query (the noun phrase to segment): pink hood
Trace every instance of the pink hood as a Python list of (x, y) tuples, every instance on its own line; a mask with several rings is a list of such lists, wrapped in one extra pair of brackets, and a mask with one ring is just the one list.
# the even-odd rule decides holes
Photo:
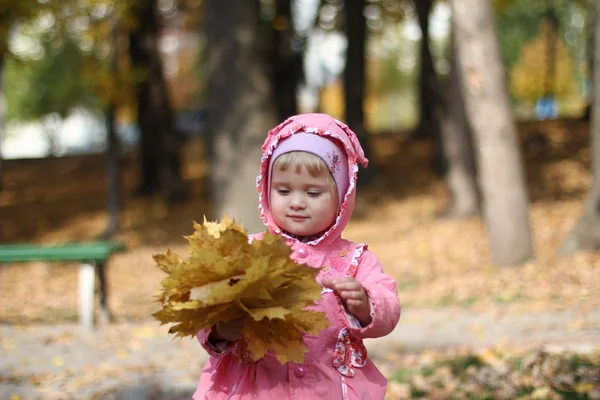
[(356, 135), (350, 130), (348, 126), (326, 114), (301, 114), (289, 118), (285, 121), (270, 131), (262, 147), (262, 154), (260, 170), (257, 180), (257, 187), (259, 194), (259, 208), (261, 219), (270, 232), (281, 233), (281, 231), (273, 221), (268, 204), (268, 187), (269, 179), (268, 172), (271, 155), (281, 140), (299, 132), (306, 132), (336, 139), (346, 153), (348, 158), (349, 186), (341, 205), (339, 213), (333, 226), (320, 237), (306, 244), (314, 246), (320, 244), (327, 246), (340, 237), (352, 214), (354, 207), (358, 166), (359, 164), (366, 168), (368, 164)]

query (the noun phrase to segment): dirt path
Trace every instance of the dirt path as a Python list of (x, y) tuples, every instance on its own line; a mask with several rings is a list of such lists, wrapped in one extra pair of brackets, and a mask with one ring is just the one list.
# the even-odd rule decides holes
[[(167, 336), (165, 327), (159, 328), (153, 320), (138, 323), (113, 325), (90, 332), (83, 332), (77, 325), (39, 326), (22, 326), (0, 325), (0, 399), (53, 399), (64, 398), (151, 399), (190, 399), (206, 355), (195, 341), (189, 339), (173, 340)], [(391, 356), (398, 358), (404, 352), (413, 352), (428, 348), (465, 346), (476, 348), (495, 346), (513, 347), (555, 347), (584, 352), (600, 348), (600, 310), (585, 312), (566, 311), (553, 313), (518, 314), (499, 311), (478, 314), (458, 309), (410, 309), (404, 311), (401, 322), (393, 333), (382, 339), (366, 341), (371, 357), (386, 375), (393, 373), (385, 364)]]
[(584, 351), (592, 346), (600, 349), (600, 310), (596, 309), (588, 312), (567, 310), (558, 312), (518, 313), (499, 310), (494, 312), (476, 313), (457, 308), (445, 309), (421, 309), (407, 310), (403, 313), (400, 324), (394, 332), (381, 341), (373, 341), (370, 345), (372, 349), (371, 354), (375, 355), (391, 343), (400, 344), (402, 348), (414, 350), (435, 347), (445, 347), (468, 346), (473, 348), (509, 346), (514, 347), (529, 347), (544, 344), (565, 347), (580, 351)]

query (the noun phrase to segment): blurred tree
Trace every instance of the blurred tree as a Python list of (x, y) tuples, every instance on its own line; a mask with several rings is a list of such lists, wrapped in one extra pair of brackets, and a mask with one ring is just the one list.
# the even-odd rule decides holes
[(370, 59), (368, 68), (370, 73), (369, 80), (369, 86), (368, 91), (370, 96), (383, 97), (389, 96), (410, 86), (412, 82), (412, 77), (410, 72), (404, 72), (398, 68), (399, 57), (398, 53), (390, 53), (384, 56)]
[(429, 22), (430, 13), (434, 2), (433, 0), (413, 0), (417, 11), (417, 15), (421, 29), (420, 54), (419, 101), (419, 122), (413, 136), (415, 138), (430, 138), (433, 142), (434, 149), (431, 162), (432, 167), (435, 172), (442, 176), (446, 176), (447, 172), (447, 160), (445, 156), (444, 140), (441, 136), (440, 127), (440, 113), (436, 112), (442, 102), (438, 78), (435, 68), (430, 45)]
[[(365, 52), (367, 33), (364, 13), (365, 5), (365, 0), (346, 0), (344, 4), (344, 26), (347, 39), (347, 46), (344, 73), (344, 82), (345, 122), (357, 135), (367, 158), (371, 158), (372, 153), (368, 139), (368, 134), (365, 129), (364, 110), (365, 88)], [(377, 173), (373, 164), (369, 168), (360, 170), (360, 184), (364, 186), (375, 184)]]
[[(591, 170), (592, 174), (592, 186), (582, 214), (560, 248), (560, 253), (565, 255), (574, 253), (583, 250), (600, 250), (600, 101), (594, 101), (591, 108), (591, 140), (592, 162)], [(594, 24), (595, 29), (594, 40), (594, 69), (593, 67), (594, 99), (600, 98), (600, 52), (598, 48), (600, 45), (600, 24)], [(594, 13), (596, 16), (600, 15), (600, 0), (590, 1), (590, 12)]]
[(129, 34), (129, 49), (132, 66), (138, 77), (136, 85), (137, 113), (137, 118), (141, 133), (140, 142), (141, 170), (140, 182), (138, 190), (139, 194), (148, 195), (161, 190), (167, 201), (177, 201), (185, 198), (186, 193), (181, 173), (180, 158), (179, 152), (182, 138), (180, 133), (176, 131), (163, 70), (162, 60), (159, 52), (160, 28), (160, 20), (157, 8), (157, 0), (144, 1), (140, 0), (131, 5), (131, 14), (135, 22)]
[[(104, 112), (106, 131), (106, 148), (105, 152), (107, 183), (107, 200), (109, 216), (106, 228), (101, 236), (105, 239), (111, 238), (120, 228), (121, 186), (119, 151), (119, 141), (116, 129), (117, 121), (117, 107), (115, 101), (109, 101), (106, 106)], [(120, 25), (115, 19), (110, 38), (112, 45), (111, 73), (116, 76), (119, 64), (119, 47)], [(108, 308), (104, 306), (102, 317), (105, 321), (111, 320), (111, 316), (108, 312)], [(100, 301), (106, 301), (106, 288), (100, 292), (104, 293), (104, 298)], [(106, 279), (100, 279), (100, 284), (105, 284)], [(103, 274), (105, 269), (100, 269)]]
[(12, 58), (7, 63), (7, 77), (6, 94), (8, 107), (6, 116), (8, 120), (29, 121), (41, 119), (44, 125), (49, 145), (49, 155), (57, 155), (56, 136), (61, 127), (61, 123), (75, 108), (80, 107), (90, 109), (97, 109), (98, 103), (92, 89), (81, 75), (72, 71), (81, 71), (88, 55), (84, 53), (74, 39), (64, 32), (51, 30), (39, 37), (40, 47), (40, 55), (32, 59), (22, 60)]
[(278, 119), (282, 121), (291, 116), (297, 114), (297, 88), (302, 75), (303, 57), (302, 58), (304, 45), (301, 37), (296, 34), (292, 21), (291, 0), (275, 0), (275, 15), (271, 21), (272, 29), (272, 43), (271, 64), (272, 72), (270, 75), (272, 78), (275, 98), (275, 102), (277, 109)]
[(438, 93), (439, 89), (432, 54), (430, 47), (429, 26), (429, 17), (433, 4), (433, 0), (413, 0), (417, 11), (417, 15), (422, 34), (420, 45), (420, 65), (419, 88), (419, 122), (414, 134), (414, 138), (433, 138), (436, 142), (440, 143), (439, 128), (439, 120), (437, 120), (434, 111), (437, 102), (439, 102)]
[(543, 96), (554, 96), (558, 98), (572, 94), (577, 89), (572, 54), (564, 41), (556, 32), (556, 26), (548, 19), (543, 22), (538, 35), (521, 49), (521, 54), (511, 73), (511, 92), (518, 99), (525, 102), (533, 103)]
[(554, 14), (562, 35), (568, 27), (572, 25), (575, 20), (573, 11), (586, 9), (586, 3), (590, 0), (493, 0), (495, 8), (495, 18), (502, 57), (508, 69), (512, 68), (520, 57), (522, 46), (532, 40), (539, 32), (539, 22), (547, 15)]
[(9, 51), (8, 44), (11, 29), (17, 24), (30, 21), (41, 12), (43, 12), (47, 7), (45, 6), (46, 2), (35, 0), (22, 0), (17, 2), (10, 0), (0, 0), (0, 53), (6, 56)]
[[(131, 99), (122, 88), (116, 96), (112, 87), (113, 76), (123, 75), (116, 73), (116, 64), (107, 71), (102, 55), (103, 40), (94, 41), (105, 26), (109, 26), (102, 17), (104, 10), (111, 9), (101, 0), (83, 4), (66, 1), (29, 3), (30, 9), (20, 12), (21, 18), (8, 21), (12, 27), (12, 35), (30, 43), (25, 49), (15, 45), (16, 54), (10, 54), (11, 47), (4, 48), (9, 57), (7, 74), (10, 78), (8, 92), (10, 118), (21, 121), (41, 119), (45, 126), (51, 155), (56, 152), (55, 135), (61, 127), (62, 121), (75, 108), (82, 108), (93, 112), (101, 110), (103, 101), (108, 103), (107, 125), (108, 133), (107, 160), (108, 200), (110, 216), (104, 236), (108, 236), (118, 229), (119, 187), (115, 125), (114, 117), (116, 107)], [(13, 5), (13, 15), (26, 1)], [(108, 45), (113, 46), (114, 39)], [(112, 59), (118, 58), (116, 53)]]
[(460, 72), (468, 120), (474, 132), (479, 172), (482, 190), (484, 216), (489, 236), (493, 263), (498, 266), (517, 265), (530, 259), (534, 256), (529, 224), (528, 201), (525, 185), (521, 158), (518, 147), (516, 129), (510, 108), (506, 82), (493, 20), (493, 13), (490, 0), (452, 0), (454, 30), (459, 57)]
[(5, 125), (5, 118), (6, 104), (4, 92), (4, 82), (5, 68), (4, 66), (5, 62), (4, 58), (0, 53), (0, 191), (4, 190), (3, 189), (3, 158), (2, 153)]
[[(588, 9), (586, 25), (586, 40), (587, 72), (592, 88), (595, 88), (594, 76), (595, 78), (595, 73), (594, 69), (596, 68), (594, 60), (596, 55), (596, 45), (595, 32), (599, 23), (597, 14), (595, 11), (595, 0), (588, 0), (588, 4), (587, 9)], [(586, 108), (584, 117), (588, 120), (591, 118), (591, 104), (594, 97), (593, 93), (588, 93), (588, 103)]]
[(498, 32), (498, 37), (502, 58), (506, 66), (507, 70), (511, 69), (519, 59), (524, 44), (532, 40), (539, 31), (539, 23), (542, 17), (547, 10), (548, 6), (548, 0), (494, 0), (495, 6), (495, 20)]
[(276, 125), (276, 111), (273, 102), (271, 83), (261, 46), (261, 34), (259, 12), (260, 0), (204, 0), (204, 23), (207, 46), (206, 53), (208, 127), (211, 144), (211, 168), (212, 218), (220, 218), (224, 212), (243, 224), (251, 232), (258, 232), (264, 228), (257, 214), (258, 201), (256, 193), (255, 182), (261, 156), (261, 146), (267, 131)]
[(588, 80), (587, 87), (592, 89), (587, 91), (587, 104), (584, 111), (583, 119), (589, 121), (590, 121), (592, 112), (592, 106), (594, 99), (594, 90), (595, 84), (594, 80), (595, 74), (595, 63), (594, 61), (596, 52), (595, 35), (596, 26), (598, 23), (598, 17), (594, 9), (594, 0), (588, 0), (588, 9), (586, 25), (586, 59), (587, 69), (584, 76)]
[[(68, 1), (56, 2), (40, 2), (26, 0), (11, 8), (10, 16), (15, 14), (15, 9), (21, 9), (21, 3), (31, 5), (35, 12), (31, 15), (41, 15), (44, 11), (55, 22), (48, 34), (71, 38), (89, 53), (76, 70), (65, 68), (76, 81), (82, 77), (103, 103), (101, 107), (113, 107), (115, 119), (130, 120), (136, 116), (135, 106), (145, 110), (151, 109), (150, 114), (154, 124), (144, 124), (144, 127), (152, 126), (162, 133), (158, 136), (146, 135), (147, 129), (142, 129), (142, 138), (148, 138), (160, 151), (159, 158), (152, 158), (159, 152), (152, 152), (152, 144), (147, 147), (148, 139), (141, 146), (142, 171), (140, 182), (141, 191), (146, 193), (161, 189), (170, 201), (184, 196), (178, 157), (179, 137), (173, 133), (172, 117), (159, 53), (156, 45), (160, 31), (160, 17), (154, 5), (136, 0), (126, 0), (116, 3), (112, 0), (91, 0), (87, 2)], [(127, 44), (120, 45), (117, 68), (113, 68), (111, 58), (113, 42), (105, 40), (111, 33), (114, 20), (122, 20), (122, 32), (119, 36), (120, 42), (131, 30), (134, 44), (128, 47), (135, 56), (142, 54), (143, 62), (129, 62), (127, 55)], [(199, 6), (195, 0), (179, 0), (168, 6), (161, 2), (161, 10), (176, 11), (176, 6), (186, 10), (186, 16), (194, 15)], [(141, 95), (141, 101), (136, 105), (136, 96), (150, 87), (153, 91), (151, 96)], [(147, 39), (142, 46), (140, 41), (134, 42), (140, 37)], [(153, 14), (146, 12), (152, 7)], [(149, 158), (157, 162), (148, 162)]]
[(24, 21), (28, 21), (32, 19), (46, 8), (46, 3), (40, 3), (36, 0), (21, 0), (17, 2), (10, 0), (0, 0), (0, 192), (3, 188), (3, 173), (2, 146), (4, 134), (6, 103), (4, 89), (5, 91), (5, 73), (4, 69), (7, 61), (10, 57), (8, 42), (11, 30), (15, 25)]
[(442, 96), (440, 104), (437, 108), (441, 108), (441, 137), (447, 168), (445, 179), (450, 191), (450, 204), (442, 215), (447, 218), (462, 218), (477, 215), (479, 211), (479, 194), (476, 179), (476, 173), (471, 134), (465, 113), (465, 104), (461, 89), (462, 84), (458, 62), (458, 57), (454, 34), (451, 34), (451, 52), (450, 56), (451, 66), (450, 74), (443, 83), (441, 92)]
[(165, 58), (165, 64), (171, 66), (166, 76), (170, 99), (170, 103), (175, 113), (186, 111), (198, 112), (204, 102), (205, 78), (203, 68), (203, 49), (205, 44), (200, 32), (202, 25), (201, 1), (195, 0), (174, 0), (172, 1), (159, 1), (159, 8), (162, 25), (162, 32), (166, 43), (170, 43), (169, 47), (176, 47)]

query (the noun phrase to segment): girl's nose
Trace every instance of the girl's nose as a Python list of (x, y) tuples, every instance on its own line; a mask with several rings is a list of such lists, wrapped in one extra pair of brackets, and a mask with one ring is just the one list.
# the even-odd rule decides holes
[(294, 195), (290, 200), (290, 207), (293, 209), (302, 209), (306, 207), (306, 204), (302, 196), (298, 195)]

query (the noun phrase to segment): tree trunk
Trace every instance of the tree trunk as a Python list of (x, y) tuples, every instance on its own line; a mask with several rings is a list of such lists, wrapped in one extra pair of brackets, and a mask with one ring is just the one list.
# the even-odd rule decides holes
[(42, 119), (43, 131), (45, 135), (48, 146), (48, 151), (46, 156), (51, 158), (59, 156), (59, 150), (58, 141), (61, 129), (63, 124), (64, 118), (60, 115), (56, 113), (52, 113), (43, 117)]
[(586, 60), (590, 77), (589, 81), (590, 93), (588, 93), (587, 104), (583, 118), (588, 121), (591, 119), (591, 109), (594, 98), (594, 90), (595, 84), (594, 80), (595, 72), (594, 60), (596, 51), (595, 38), (596, 25), (598, 24), (598, 20), (595, 9), (596, 0), (588, 0), (588, 4), (587, 9), (588, 11), (586, 27), (587, 36), (586, 41), (586, 49), (587, 55)]
[(517, 132), (511, 113), (504, 69), (500, 56), (490, 0), (452, 0), (454, 30), (456, 37), (467, 117), (474, 134), (483, 200), (484, 216), (488, 232), (493, 263), (498, 266), (517, 265), (530, 259), (534, 256), (529, 222), (528, 201), (520, 152), (517, 141)]
[(2, 191), (4, 187), (3, 170), (3, 154), (2, 152), (4, 136), (5, 124), (5, 112), (6, 108), (5, 105), (4, 82), (4, 68), (5, 64), (4, 62), (4, 58), (0, 53), (0, 191)]
[(547, 35), (548, 52), (547, 55), (547, 63), (546, 80), (545, 97), (550, 98), (555, 95), (556, 79), (556, 59), (559, 35), (558, 19), (556, 13), (553, 8), (551, 8), (547, 13), (547, 19), (550, 25)]
[[(107, 193), (108, 215), (108, 221), (107, 226), (102, 236), (107, 239), (113, 236), (120, 228), (119, 218), (120, 210), (120, 195), (121, 189), (120, 180), (119, 143), (115, 127), (116, 117), (115, 106), (112, 101), (108, 105), (105, 115), (107, 134), (105, 154), (106, 162)], [(113, 75), (117, 73), (119, 52), (118, 49), (118, 28), (115, 26), (112, 33), (112, 41), (113, 51), (111, 67)]]
[(105, 152), (106, 164), (107, 192), (108, 216), (108, 221), (107, 226), (102, 236), (107, 239), (116, 234), (119, 229), (120, 197), (120, 188), (119, 161), (118, 150), (119, 146), (118, 139), (115, 129), (115, 109), (113, 105), (109, 105), (105, 118), (106, 122), (107, 134), (106, 148)]
[(596, 31), (598, 23), (598, 14), (596, 10), (596, 0), (589, 0), (587, 8), (588, 10), (588, 16), (587, 27), (588, 37), (586, 42), (587, 56), (587, 61), (588, 67), (592, 82), (592, 88), (595, 88), (595, 83), (593, 82), (595, 74), (595, 54), (597, 53), (596, 38)]
[[(345, 123), (355, 132), (363, 148), (366, 158), (371, 159), (371, 150), (365, 126), (363, 102), (365, 94), (365, 73), (366, 21), (364, 16), (365, 0), (346, 0), (344, 4), (345, 20), (345, 30), (347, 38), (347, 47), (344, 76)], [(359, 169), (359, 184), (367, 186), (375, 183), (376, 173), (373, 164), (367, 169)]]
[(414, 134), (415, 138), (439, 138), (439, 124), (433, 111), (436, 104), (436, 86), (437, 78), (432, 55), (429, 43), (429, 16), (432, 5), (432, 0), (414, 0), (415, 5), (422, 34), (420, 50), (420, 83), (419, 87), (420, 113), (419, 124)]
[[(596, 250), (600, 249), (600, 102), (593, 101), (591, 111), (591, 127), (592, 173), (593, 178), (591, 192), (584, 208), (583, 214), (579, 219), (560, 248), (560, 253), (566, 255), (570, 254), (583, 250)], [(595, 31), (594, 36), (594, 64), (593, 69), (594, 99), (598, 99), (600, 95), (600, 53), (599, 49), (600, 43), (600, 24), (596, 23), (594, 26)], [(595, 1), (595, 10), (596, 15), (600, 15), (600, 2)]]
[(462, 218), (479, 214), (479, 197), (476, 179), (476, 173), (471, 136), (466, 118), (464, 101), (461, 91), (461, 81), (456, 49), (455, 36), (452, 34), (451, 69), (450, 75), (443, 89), (444, 98), (442, 106), (441, 133), (447, 166), (446, 181), (450, 191), (451, 199), (449, 207), (444, 213), (444, 217), (453, 218)]
[(272, 69), (273, 85), (275, 97), (275, 102), (277, 109), (278, 119), (282, 121), (293, 115), (297, 115), (297, 88), (301, 74), (302, 68), (302, 52), (295, 50), (292, 46), (292, 42), (294, 35), (294, 31), (291, 12), (291, 0), (276, 0), (275, 4), (276, 10), (276, 14), (273, 21), (273, 28)]
[(140, 152), (141, 172), (138, 192), (144, 195), (153, 194), (160, 190), (169, 202), (185, 198), (185, 190), (181, 176), (179, 155), (180, 139), (174, 127), (172, 111), (169, 102), (167, 88), (163, 73), (163, 68), (158, 46), (160, 28), (156, 0), (144, 2), (139, 2), (135, 8), (138, 25), (130, 33), (130, 54), (133, 67), (142, 77), (136, 87), (136, 95), (138, 103), (138, 122), (140, 129)]
[(206, 51), (209, 130), (212, 144), (211, 183), (213, 206), (212, 218), (221, 218), (224, 212), (243, 224), (250, 233), (265, 229), (258, 216), (258, 197), (255, 186), (261, 155), (261, 146), (269, 130), (276, 125), (276, 111), (272, 99), (272, 90), (265, 63), (265, 55), (260, 49), (261, 37), (259, 13), (259, 0), (204, 0), (205, 31), (207, 43)]
[(440, 176), (445, 177), (448, 172), (447, 167), (447, 162), (443, 146), (444, 142), (442, 137), (441, 126), (440, 113), (436, 111), (441, 107), (441, 97), (439, 81), (435, 69), (429, 41), (429, 15), (433, 4), (432, 0), (413, 0), (416, 10), (422, 34), (420, 50), (419, 113), (419, 124), (413, 133), (412, 138), (417, 139), (431, 139), (433, 143), (433, 153), (431, 163), (433, 171)]

